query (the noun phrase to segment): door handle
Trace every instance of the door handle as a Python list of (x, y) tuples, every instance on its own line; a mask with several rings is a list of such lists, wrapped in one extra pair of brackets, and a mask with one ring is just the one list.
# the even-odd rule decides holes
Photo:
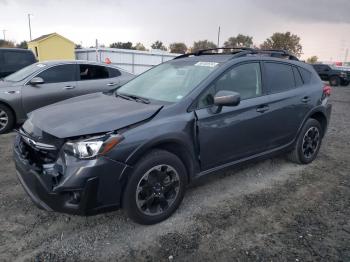
[(114, 86), (118, 84), (119, 83), (108, 83), (107, 86)]
[(263, 113), (269, 110), (269, 106), (265, 105), (264, 105), (257, 107), (256, 111), (260, 113)]
[(68, 85), (63, 88), (67, 90), (73, 89), (76, 87), (74, 86)]
[(308, 103), (310, 100), (311, 99), (307, 96), (301, 99), (303, 100), (300, 100), (304, 103)]

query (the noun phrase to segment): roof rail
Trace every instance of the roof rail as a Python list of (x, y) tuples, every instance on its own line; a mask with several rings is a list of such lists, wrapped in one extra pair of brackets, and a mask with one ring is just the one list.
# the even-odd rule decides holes
[[(179, 56), (175, 57), (175, 59), (186, 58), (184, 57), (195, 56), (205, 55), (226, 54), (231, 54), (235, 55), (231, 58), (236, 58), (245, 56), (250, 55), (255, 55), (259, 54), (264, 55), (268, 55), (272, 57), (275, 57), (299, 61), (297, 57), (285, 50), (275, 49), (256, 49), (245, 47), (225, 47), (223, 48), (218, 48), (204, 49), (191, 53), (184, 54)], [(210, 51), (216, 51), (223, 50), (232, 50), (232, 52), (218, 53), (207, 53)]]

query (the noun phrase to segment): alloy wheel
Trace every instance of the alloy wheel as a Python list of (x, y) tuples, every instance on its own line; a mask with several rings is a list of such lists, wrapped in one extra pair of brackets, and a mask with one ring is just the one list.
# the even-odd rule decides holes
[(153, 167), (145, 173), (138, 183), (136, 191), (136, 201), (139, 211), (146, 215), (151, 216), (155, 216), (161, 214), (171, 207), (175, 201), (179, 193), (180, 185), (180, 180), (179, 176), (177, 172), (174, 168), (169, 165), (164, 164)]
[(3, 110), (0, 109), (0, 131), (1, 131), (6, 128), (7, 124), (8, 126), (9, 119), (7, 113)]
[(302, 151), (305, 158), (309, 159), (309, 158), (313, 157), (317, 150), (320, 142), (320, 133), (317, 127), (310, 127), (304, 136), (302, 146)]

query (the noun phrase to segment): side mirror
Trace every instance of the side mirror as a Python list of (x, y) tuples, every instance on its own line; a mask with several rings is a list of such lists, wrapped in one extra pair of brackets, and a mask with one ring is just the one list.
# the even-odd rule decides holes
[(29, 83), (34, 86), (41, 84), (45, 83), (44, 82), (44, 80), (40, 77), (35, 77), (31, 79)]
[(218, 91), (214, 97), (214, 105), (221, 107), (226, 106), (235, 106), (239, 105), (240, 101), (240, 94), (236, 92), (224, 90), (220, 90), (222, 91)]

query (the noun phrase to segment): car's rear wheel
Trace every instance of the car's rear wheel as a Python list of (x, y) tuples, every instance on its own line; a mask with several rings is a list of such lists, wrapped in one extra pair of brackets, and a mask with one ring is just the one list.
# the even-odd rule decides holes
[(337, 76), (331, 76), (329, 80), (331, 86), (339, 86), (340, 84), (340, 78)]
[(1, 104), (0, 105), (0, 134), (3, 134), (8, 132), (13, 128), (15, 120), (14, 115), (12, 111), (8, 106)]
[(342, 80), (341, 82), (341, 86), (348, 86), (350, 82), (346, 80)]
[(143, 224), (155, 224), (169, 217), (179, 206), (183, 198), (187, 182), (187, 174), (185, 166), (177, 156), (167, 151), (161, 150), (156, 150), (151, 152), (145, 157), (140, 160), (136, 165), (133, 173), (126, 187), (123, 197), (123, 207), (127, 212), (128, 216), (136, 222)]
[(322, 140), (323, 135), (323, 131), (321, 125), (317, 120), (313, 119), (308, 119), (301, 131), (296, 142), (294, 149), (289, 153), (288, 158), (293, 162), (301, 164), (307, 164), (312, 162), (316, 157), (320, 148)]

